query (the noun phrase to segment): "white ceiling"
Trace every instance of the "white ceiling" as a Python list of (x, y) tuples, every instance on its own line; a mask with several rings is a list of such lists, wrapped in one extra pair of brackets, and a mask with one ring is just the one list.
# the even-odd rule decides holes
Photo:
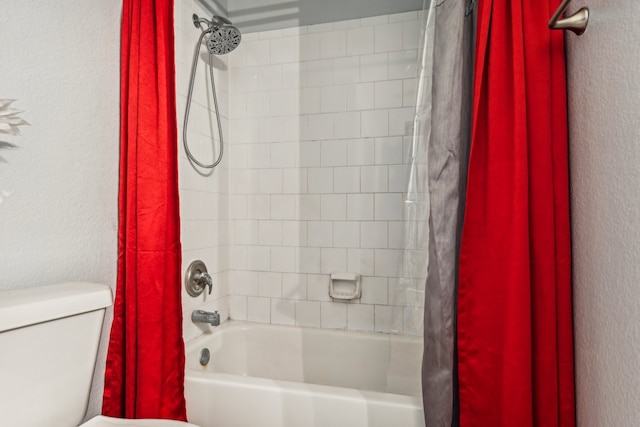
[(423, 8), (423, 3), (428, 0), (200, 0), (212, 13), (227, 16), (241, 31), (246, 33), (258, 31), (324, 23), (418, 10)]

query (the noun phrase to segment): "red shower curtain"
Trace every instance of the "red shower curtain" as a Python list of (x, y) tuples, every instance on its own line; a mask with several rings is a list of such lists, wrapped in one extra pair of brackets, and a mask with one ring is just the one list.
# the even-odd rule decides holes
[(546, 427), (575, 425), (572, 326), (566, 87), (563, 32), (548, 30), (546, 24), (561, 0), (479, 0), (472, 144), (470, 158), (466, 207), (461, 250), (458, 304), (458, 334), (460, 427), (483, 426)]
[(107, 416), (130, 418), (160, 418), (186, 420), (184, 394), (184, 346), (182, 337), (181, 284), (181, 256), (177, 170), (177, 138), (174, 59), (173, 0), (124, 0), (121, 33), (121, 131), (119, 202), (119, 235), (117, 291), (106, 367), (103, 412)]

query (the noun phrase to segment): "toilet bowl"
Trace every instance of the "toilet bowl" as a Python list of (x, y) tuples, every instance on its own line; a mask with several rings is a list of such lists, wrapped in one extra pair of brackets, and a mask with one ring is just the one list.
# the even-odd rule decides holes
[(91, 283), (65, 283), (51, 286), (4, 291), (0, 291), (0, 385), (0, 426), (33, 427), (51, 426), (60, 427), (111, 427), (115, 426), (144, 427), (198, 427), (193, 424), (169, 420), (140, 419), (132, 420), (98, 416), (80, 425), (86, 412), (105, 310), (112, 304), (112, 292), (107, 286)]

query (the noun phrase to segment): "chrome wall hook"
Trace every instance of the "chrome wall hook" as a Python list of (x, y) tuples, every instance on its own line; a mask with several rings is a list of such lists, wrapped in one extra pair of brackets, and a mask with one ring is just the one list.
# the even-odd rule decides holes
[(589, 19), (589, 9), (585, 7), (582, 8), (575, 13), (563, 19), (559, 19), (566, 9), (571, 0), (563, 0), (559, 7), (549, 21), (548, 26), (551, 29), (570, 30), (580, 37), (586, 30)]

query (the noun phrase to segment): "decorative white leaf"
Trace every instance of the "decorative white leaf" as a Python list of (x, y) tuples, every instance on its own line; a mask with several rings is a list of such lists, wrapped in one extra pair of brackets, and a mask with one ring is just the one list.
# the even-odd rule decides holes
[(22, 111), (9, 107), (16, 100), (10, 99), (0, 99), (0, 134), (20, 135), (20, 131), (19, 126), (28, 125), (30, 124), (24, 120), (18, 116)]
[(0, 133), (13, 134), (13, 131), (12, 126), (7, 123), (0, 122)]
[(17, 135), (19, 134), (19, 129), (15, 126), (13, 126), (7, 123), (4, 123), (0, 122), (0, 134), (4, 134)]
[[(28, 125), (26, 121), (19, 117), (19, 114), (23, 112), (9, 107), (16, 100), (10, 99), (0, 99), (0, 133), (15, 135), (19, 135), (20, 133), (19, 126)], [(0, 190), (0, 204), (12, 194), (12, 191)], [(15, 145), (4, 141), (0, 141), (0, 150), (5, 149), (15, 148)], [(4, 157), (0, 156), (0, 163), (6, 163), (7, 161)]]
[(15, 100), (16, 99), (0, 99), (0, 111), (1, 111), (8, 108)]
[(1, 118), (17, 118), (22, 111), (13, 109), (7, 109), (9, 110), (0, 111), (0, 119), (5, 120)]
[(14, 126), (26, 125), (28, 124), (26, 121), (19, 117), (13, 116), (9, 116), (3, 119), (4, 122)]
[(4, 141), (0, 141), (0, 149), (5, 148), (13, 148), (17, 147), (15, 145)]

